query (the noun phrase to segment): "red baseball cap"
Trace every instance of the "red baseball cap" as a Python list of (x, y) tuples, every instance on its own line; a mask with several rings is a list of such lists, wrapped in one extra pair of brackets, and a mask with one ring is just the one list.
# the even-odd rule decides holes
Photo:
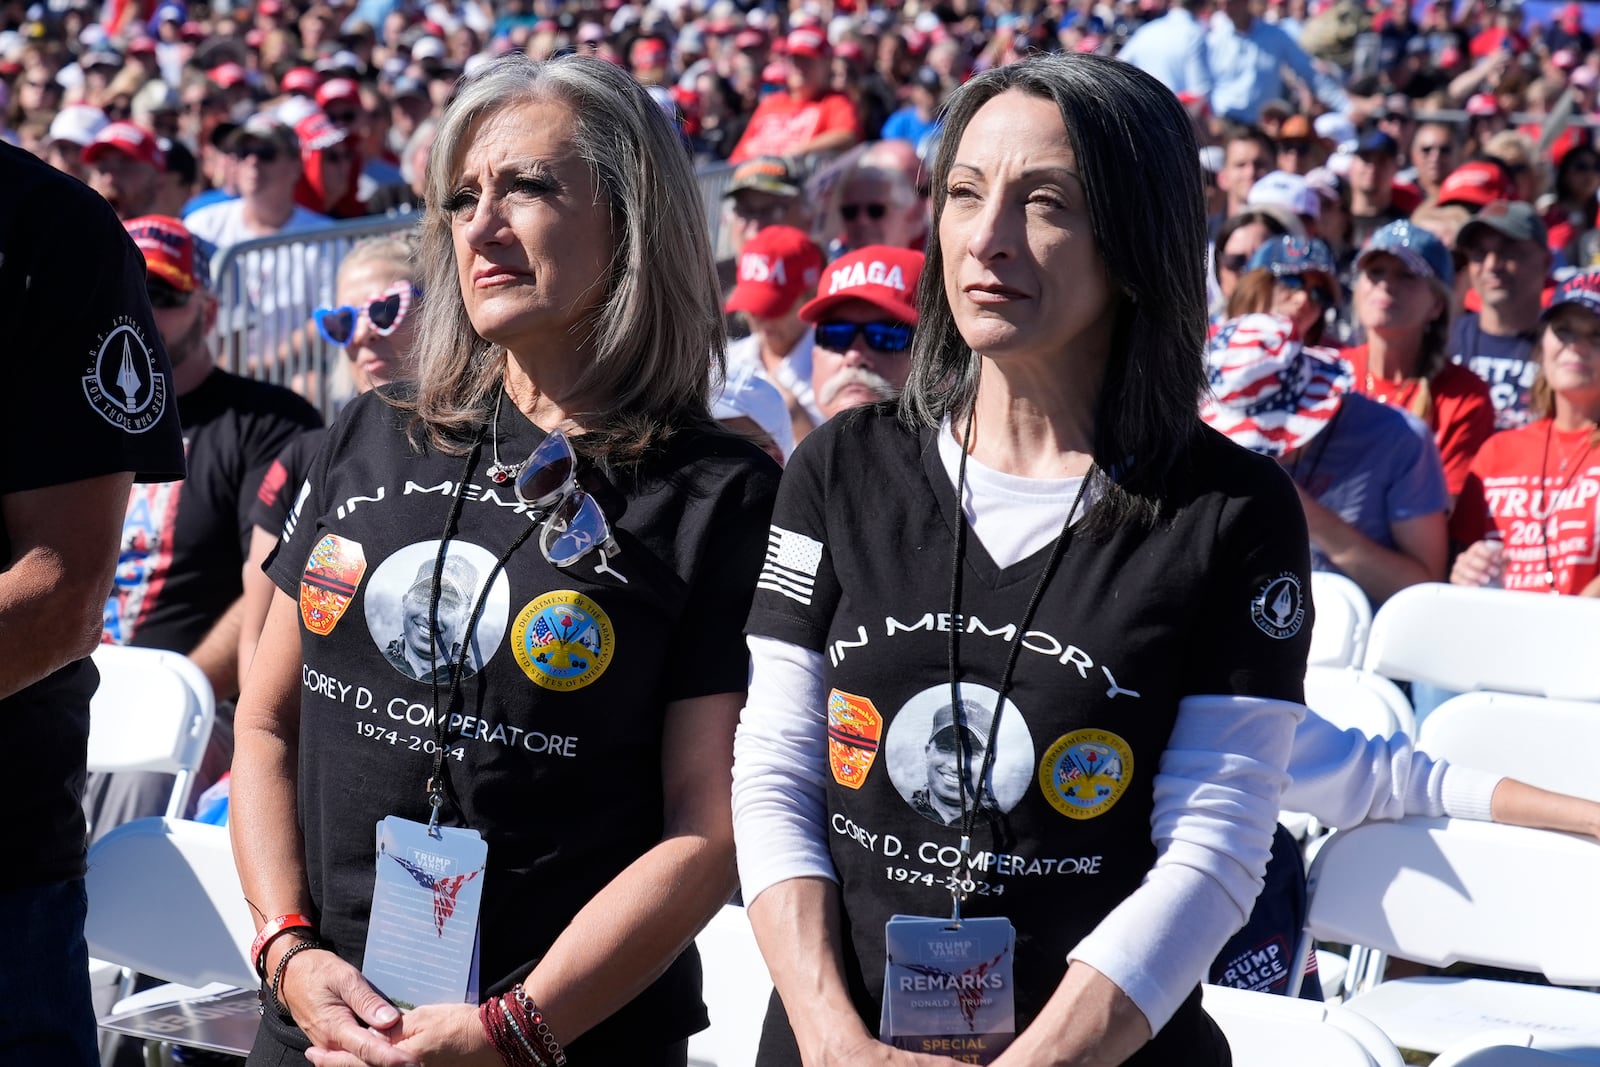
[(240, 64), (232, 62), (225, 62), (211, 69), (207, 76), (216, 85), (224, 89), (230, 88), (246, 80), (247, 75), (245, 70)]
[(633, 66), (647, 69), (666, 65), (668, 50), (666, 43), (658, 38), (642, 37), (635, 40), (630, 49), (630, 61)]
[(862, 300), (888, 313), (897, 321), (915, 325), (919, 317), (915, 302), (916, 289), (924, 262), (924, 254), (914, 250), (874, 244), (852, 251), (831, 264), (824, 270), (817, 297), (802, 307), (798, 313), (804, 321), (816, 323), (833, 307), (851, 300)]
[(828, 55), (828, 43), (824, 34), (816, 29), (795, 29), (786, 37), (786, 50), (788, 55), (812, 58), (822, 58)]
[(319, 87), (321, 79), (319, 74), (310, 67), (301, 66), (292, 68), (284, 73), (280, 83), (281, 90), (288, 93), (296, 93), (315, 94)]
[(127, 49), (128, 54), (154, 54), (157, 50), (156, 42), (152, 37), (140, 35), (133, 38), (129, 43)]
[(1502, 110), (1496, 97), (1492, 93), (1482, 92), (1474, 95), (1468, 99), (1464, 108), (1471, 117), (1491, 117), (1501, 114)]
[(84, 163), (92, 165), (108, 152), (119, 152), (159, 170), (165, 170), (165, 157), (153, 134), (130, 122), (116, 122), (105, 126), (83, 150), (82, 159)]
[(1491, 162), (1479, 160), (1466, 163), (1450, 173), (1441, 184), (1437, 200), (1439, 204), (1460, 203), (1480, 208), (1495, 201), (1515, 199), (1518, 193), (1501, 167)]
[(334, 78), (321, 85), (316, 92), (316, 101), (320, 107), (325, 107), (331, 102), (343, 100), (354, 100), (359, 101), (360, 97), (358, 84), (354, 80), (347, 78)]
[(738, 258), (736, 284), (725, 305), (726, 312), (744, 311), (759, 318), (776, 318), (789, 312), (802, 295), (817, 285), (824, 259), (822, 251), (803, 230), (787, 226), (769, 226), (761, 230), (745, 244)]
[(734, 48), (741, 50), (763, 47), (767, 42), (766, 35), (759, 30), (747, 29), (738, 33), (734, 38)]
[(176, 218), (158, 215), (148, 215), (129, 220), (124, 225), (145, 258), (148, 273), (170, 284), (182, 292), (191, 292), (206, 286), (207, 258), (204, 249), (191, 232)]

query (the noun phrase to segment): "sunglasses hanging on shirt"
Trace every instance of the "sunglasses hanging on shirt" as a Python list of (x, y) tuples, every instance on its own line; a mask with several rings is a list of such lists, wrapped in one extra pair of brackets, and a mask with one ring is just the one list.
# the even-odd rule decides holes
[(520, 502), (544, 516), (540, 539), (541, 552), (552, 565), (564, 568), (575, 564), (591, 551), (598, 548), (604, 553), (616, 552), (617, 547), (604, 513), (592, 496), (577, 486), (577, 457), (565, 432), (555, 429), (535, 448), (516, 475), (515, 492)]
[(342, 306), (315, 310), (312, 316), (319, 333), (330, 343), (342, 346), (348, 345), (351, 341), (360, 318), (365, 317), (377, 336), (389, 336), (402, 324), (414, 299), (421, 294), (409, 280), (396, 283), (361, 307)]

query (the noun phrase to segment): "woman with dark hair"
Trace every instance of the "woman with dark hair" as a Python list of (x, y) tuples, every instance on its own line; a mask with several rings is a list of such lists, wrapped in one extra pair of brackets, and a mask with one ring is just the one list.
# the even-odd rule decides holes
[(1340, 293), (1336, 264), (1327, 244), (1315, 238), (1279, 237), (1264, 244), (1253, 254), (1228, 303), (1227, 318), (1231, 320), (1249, 314), (1268, 313), (1285, 318), (1293, 324), (1296, 339), (1312, 345), (1319, 343), (1328, 325), (1328, 313), (1340, 307)]
[(1549, 249), (1567, 265), (1586, 266), (1579, 257), (1579, 243), (1596, 225), (1597, 195), (1600, 191), (1600, 151), (1588, 144), (1579, 144), (1560, 157), (1555, 176), (1555, 202), (1545, 214)]
[(1219, 322), (1226, 317), (1226, 306), (1256, 250), (1273, 238), (1287, 235), (1291, 232), (1284, 218), (1273, 211), (1254, 208), (1245, 210), (1225, 220), (1219, 229), (1213, 246), (1212, 265), (1212, 281), (1219, 299), (1214, 302), (1213, 320)]
[(232, 791), (232, 837), (244, 892), (261, 927), (253, 954), (263, 981), (263, 1019), (249, 1063), (392, 1067), (408, 1063), (614, 1063), (683, 1067), (688, 1034), (706, 1025), (692, 938), (735, 889), (728, 784), (733, 734), (749, 671), (740, 630), (764, 550), (778, 467), (755, 447), (716, 427), (709, 410), (707, 353), (720, 371), (723, 349), (715, 270), (693, 172), (672, 124), (637, 83), (608, 62), (574, 56), (539, 64), (514, 54), (463, 81), (442, 119), (431, 158), (419, 256), (415, 383), (369, 391), (345, 408), (300, 490), (268, 574), (277, 588), (239, 705)]
[(1365, 335), (1365, 343), (1339, 352), (1352, 368), (1353, 391), (1412, 413), (1433, 431), (1452, 499), (1460, 493), (1474, 455), (1495, 429), (1493, 406), (1486, 382), (1464, 367), (1449, 361), (1448, 350), (1454, 271), (1449, 249), (1430, 232), (1401, 219), (1375, 232), (1357, 260), (1353, 302), (1356, 318)]
[[(1291, 736), (1299, 719), (1309, 627), (1307, 533), (1292, 486), (1272, 462), (1233, 447), (1199, 423), (1206, 327), (1203, 193), (1190, 120), (1171, 93), (1137, 68), (1093, 55), (1039, 57), (980, 74), (953, 93), (933, 174), (933, 214), (910, 377), (900, 400), (831, 419), (798, 447), (780, 490), (769, 553), (748, 626), (754, 675), (735, 750), (735, 828), (745, 901), (779, 996), (768, 1012), (759, 1065), (939, 1064), (952, 1052), (969, 1062), (1227, 1063), (1226, 1041), (1200, 1008), (1199, 982), (1229, 933), (1241, 925), (1261, 885)], [(933, 772), (958, 813), (952, 825), (913, 804)], [(929, 738), (945, 738), (954, 753), (930, 768)]]
[(1572, 595), (1600, 596), (1600, 400), (1600, 270), (1588, 270), (1562, 284), (1544, 315), (1537, 350), (1539, 373), (1532, 390), (1533, 423), (1492, 436), (1477, 455), (1453, 516), (1452, 535), (1469, 547), (1458, 556), (1451, 574), (1451, 582)]

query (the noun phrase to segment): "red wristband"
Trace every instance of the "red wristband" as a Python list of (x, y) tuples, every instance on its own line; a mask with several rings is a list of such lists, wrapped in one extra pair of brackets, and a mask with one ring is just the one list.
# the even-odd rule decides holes
[(280, 934), (296, 929), (315, 930), (314, 921), (307, 915), (296, 913), (279, 916), (269, 921), (261, 928), (251, 946), (251, 958), (259, 975), (265, 980), (265, 953), (269, 946)]

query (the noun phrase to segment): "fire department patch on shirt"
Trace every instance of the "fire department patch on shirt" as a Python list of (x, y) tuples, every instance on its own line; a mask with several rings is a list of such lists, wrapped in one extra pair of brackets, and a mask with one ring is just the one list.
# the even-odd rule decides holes
[(1046, 799), (1058, 812), (1070, 818), (1081, 820), (1093, 818), (1110, 809), (1124, 793), (1132, 777), (1134, 764), (1131, 748), (1119, 735), (1105, 731), (1087, 729), (1072, 732), (1059, 738), (1047, 749), (1039, 769), (1039, 783)]
[(834, 689), (830, 692), (828, 700), (828, 743), (829, 761), (834, 781), (845, 788), (857, 789), (861, 787), (876, 759), (882, 735), (883, 719), (870, 700)]
[(366, 566), (362, 545), (356, 541), (331, 534), (323, 537), (312, 550), (302, 575), (299, 600), (303, 623), (310, 632), (322, 636), (330, 634), (349, 606), (365, 572)]
[(610, 618), (594, 601), (574, 591), (558, 590), (540, 597), (526, 605), (513, 623), (511, 640), (514, 658), (533, 682), (545, 689), (565, 692), (580, 689), (597, 679), (606, 669), (615, 651), (615, 635)]

